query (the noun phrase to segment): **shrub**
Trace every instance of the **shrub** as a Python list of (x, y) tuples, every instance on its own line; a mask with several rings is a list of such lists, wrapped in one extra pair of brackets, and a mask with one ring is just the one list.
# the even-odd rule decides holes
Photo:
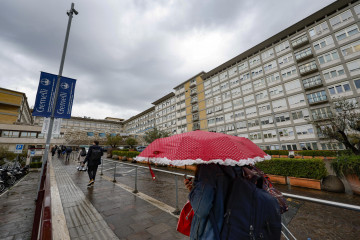
[(314, 158), (315, 159), (305, 159), (283, 158), (274, 158), (267, 161), (263, 161), (256, 164), (256, 168), (257, 167), (266, 173), (269, 174), (294, 177), (315, 179), (319, 180), (328, 175), (323, 160)]
[(134, 151), (130, 151), (129, 150), (128, 155), (127, 157), (132, 158), (134, 158), (140, 154), (140, 152)]
[(33, 156), (31, 160), (33, 162), (41, 162), (42, 156)]
[(318, 156), (331, 157), (335, 157), (339, 155), (350, 155), (351, 153), (351, 151), (347, 150), (342, 150), (338, 151), (334, 150), (304, 150), (296, 152), (298, 154), (296, 155), (305, 156)]
[(353, 174), (357, 175), (360, 180), (360, 156), (358, 155), (351, 155), (349, 156), (340, 156), (336, 159), (333, 160), (331, 164), (332, 169), (333, 169), (338, 177), (342, 177), (347, 174)]
[(30, 168), (41, 168), (42, 166), (42, 162), (31, 162), (30, 164)]

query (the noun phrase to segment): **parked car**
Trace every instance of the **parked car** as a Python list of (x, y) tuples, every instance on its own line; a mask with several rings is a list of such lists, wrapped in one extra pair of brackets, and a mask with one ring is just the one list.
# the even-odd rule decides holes
[(137, 146), (136, 149), (138, 152), (142, 152), (146, 147), (147, 146)]

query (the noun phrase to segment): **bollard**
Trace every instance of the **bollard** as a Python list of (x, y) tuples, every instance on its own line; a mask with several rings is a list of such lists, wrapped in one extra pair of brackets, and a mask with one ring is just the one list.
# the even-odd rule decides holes
[(133, 193), (138, 193), (137, 186), (137, 176), (138, 168), (136, 165), (135, 170), (135, 191), (134, 189)]
[(100, 174), (102, 177), (103, 173), (103, 159), (101, 157), (101, 172)]
[(115, 177), (116, 171), (116, 167), (117, 163), (115, 163), (114, 172), (114, 176), (113, 180), (114, 184), (116, 181)]
[(180, 214), (180, 211), (178, 205), (178, 177), (179, 176), (175, 175), (175, 179), (176, 193), (176, 204), (175, 209), (173, 213), (173, 214), (178, 215)]

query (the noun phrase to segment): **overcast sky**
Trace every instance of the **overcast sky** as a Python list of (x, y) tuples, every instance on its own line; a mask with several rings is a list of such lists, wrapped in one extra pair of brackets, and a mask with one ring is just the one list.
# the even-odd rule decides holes
[(66, 12), (74, 1), (79, 14), (73, 18), (63, 76), (77, 79), (72, 116), (87, 116), (100, 119), (110, 116), (128, 119), (152, 106), (152, 102), (171, 92), (175, 86), (202, 71), (209, 71), (221, 64), (335, 1), (332, 0), (217, 0), (108, 0), (104, 1), (86, 0), (70, 1), (30, 0), (0, 0), (0, 87), (8, 88), (26, 93), (30, 106), (34, 106), (40, 71), (58, 74), (68, 18)]

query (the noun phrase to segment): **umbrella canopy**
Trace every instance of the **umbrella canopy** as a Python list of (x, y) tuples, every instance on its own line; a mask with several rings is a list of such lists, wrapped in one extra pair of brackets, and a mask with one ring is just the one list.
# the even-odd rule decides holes
[(233, 166), (237, 165), (241, 166), (255, 163), (261, 161), (271, 159), (271, 156), (268, 155), (250, 140), (246, 138), (233, 136), (225, 134), (202, 131), (194, 131), (176, 135), (170, 137), (157, 139), (148, 146), (136, 159), (138, 161), (146, 161), (148, 160), (154, 163), (179, 166), (197, 164), (218, 163), (222, 165), (228, 165)]

